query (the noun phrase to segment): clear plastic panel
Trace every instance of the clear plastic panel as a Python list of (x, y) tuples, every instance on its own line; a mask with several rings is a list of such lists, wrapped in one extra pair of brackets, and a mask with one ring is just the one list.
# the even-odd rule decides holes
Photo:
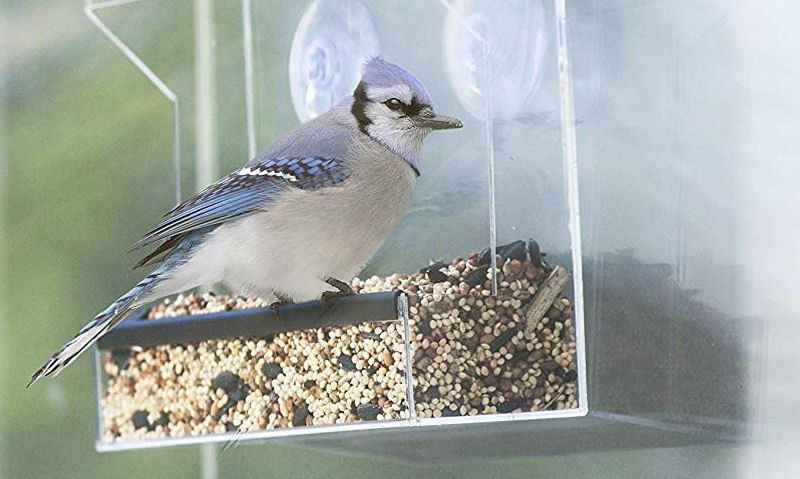
[[(409, 295), (393, 334), (403, 334), (402, 358), (391, 356), (406, 384), (407, 414), (380, 421), (252, 431), (248, 433), (180, 430), (171, 440), (156, 438), (165, 406), (145, 397), (110, 411), (101, 371), (120, 367), (102, 351), (97, 358), (100, 450), (294, 436), (300, 445), (348, 450), (348, 454), (399, 457), (420, 463), (675, 445), (758, 435), (771, 441), (727, 450), (705, 449), (695, 457), (714, 457), (736, 458), (731, 470), (762, 477), (765, 465), (794, 471), (794, 443), (785, 448), (790, 461), (774, 463), (775, 437), (798, 438), (798, 301), (797, 132), (797, 2), (566, 0), (388, 0), (312, 1), (109, 0), (91, 2), (83, 16), (79, 5), (39, 8), (30, 2), (9, 2), (2, 10), (20, 31), (3, 66), (9, 149), (8, 211), (10, 296), (10, 375), (16, 378), (82, 324), (78, 322), (143, 276), (120, 251), (181, 198), (228, 172), (351, 89), (359, 62), (377, 52), (414, 72), (429, 88), (437, 111), (462, 118), (464, 129), (430, 135), (423, 149), (421, 173), (411, 208), (361, 275), (364, 280), (406, 290)], [(64, 375), (23, 395), (9, 392), (8, 443), (14, 469), (45, 474), (53, 461), (36, 461), (30, 446), (46, 436), (72, 458), (87, 452), (82, 443), (51, 434), (55, 417), (66, 431), (78, 431), (85, 420), (87, 381), (80, 381), (80, 360)], [(686, 471), (685, 454), (647, 450), (614, 464), (657, 463), (669, 456)], [(170, 374), (172, 345), (134, 352)], [(548, 287), (556, 299), (537, 313), (533, 330), (527, 331), (529, 306)], [(212, 380), (227, 369), (225, 348), (213, 361)], [(106, 436), (108, 421), (123, 425), (129, 439)], [(56, 16), (59, 28), (36, 34)], [(596, 454), (582, 462), (588, 471), (597, 465)], [(563, 470), (564, 460), (553, 459), (553, 470)], [(80, 474), (74, 460), (64, 471)], [(35, 289), (50, 292), (30, 300)]]
[(754, 353), (762, 340), (762, 325), (744, 305), (752, 293), (745, 284), (744, 255), (750, 245), (741, 208), (748, 194), (743, 173), (753, 164), (736, 144), (739, 133), (737, 79), (739, 48), (748, 34), (737, 30), (737, 20), (748, 16), (724, 2), (704, 2), (702, 7), (659, 2), (634, 8), (628, 1), (569, 4), (571, 53), (573, 57), (584, 212), (586, 283), (591, 369), (591, 407), (601, 413), (620, 420), (713, 430), (728, 438), (743, 435), (750, 412), (747, 404), (759, 386), (753, 381), (761, 366)]
[[(565, 60), (565, 45), (558, 39), (554, 7), (539, 0), (524, 0), (500, 7), (477, 1), (389, 3), (351, 1), (342, 5), (320, 0), (313, 2), (244, 2), (241, 13), (242, 37), (216, 47), (231, 51), (241, 46), (244, 90), (245, 110), (248, 150), (261, 150), (300, 119), (311, 118), (351, 91), (364, 59), (377, 53), (408, 68), (429, 88), (437, 112), (462, 118), (463, 130), (432, 134), (424, 146), (419, 180), (412, 207), (361, 276), (380, 275), (364, 285), (389, 284), (408, 292), (409, 364), (405, 371), (415, 384), (410, 425), (535, 418), (545, 412), (579, 416), (586, 411), (583, 356), (579, 277), (572, 262), (579, 238), (575, 179), (566, 174), (574, 167), (573, 139), (562, 130), (559, 111), (570, 92), (566, 72), (559, 77), (559, 53)], [(198, 158), (212, 158), (217, 144), (206, 136), (221, 135), (205, 117), (223, 115), (217, 103), (205, 97), (221, 95), (214, 80), (220, 51), (197, 53), (197, 128), (204, 128), (198, 146)], [(211, 11), (205, 21), (196, 20), (196, 38), (201, 50), (216, 22), (236, 22), (239, 12)], [(131, 425), (105, 413), (104, 438), (111, 432)], [(186, 434), (225, 433), (222, 422), (213, 430), (190, 430)], [(154, 354), (172, 364), (172, 348)], [(114, 371), (113, 359), (106, 357), (103, 368)], [(281, 425), (246, 424), (248, 430)], [(408, 48), (408, 34), (416, 43), (427, 48)], [(154, 415), (147, 423), (158, 425)]]
[[(437, 270), (449, 276), (443, 287), (419, 290), (419, 303), (412, 303), (412, 325), (417, 315), (417, 409), (422, 418), (451, 423), (469, 421), (461, 416), (513, 413), (513, 419), (536, 418), (538, 412), (555, 410), (581, 414), (578, 385), (583, 379), (581, 314), (575, 309), (575, 287), (572, 254), (580, 234), (579, 228), (571, 229), (570, 191), (577, 199), (577, 184), (568, 182), (559, 113), (558, 51), (556, 37), (556, 15), (551, 6), (538, 1), (502, 3), (461, 1), (445, 4), (442, 62), (447, 65), (448, 84), (462, 105), (483, 127), (481, 145), (472, 144), (475, 163), (476, 176), (486, 178), (486, 200), (490, 208), (482, 229), (490, 234), (478, 254)], [(550, 125), (542, 121), (542, 96), (554, 101)], [(499, 256), (496, 273), (492, 268), (494, 254)]]

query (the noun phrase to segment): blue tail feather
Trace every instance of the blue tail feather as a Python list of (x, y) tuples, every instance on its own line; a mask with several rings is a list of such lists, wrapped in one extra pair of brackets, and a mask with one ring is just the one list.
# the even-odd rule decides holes
[(83, 327), (73, 339), (68, 342), (54, 354), (50, 358), (42, 367), (33, 374), (28, 387), (42, 377), (56, 375), (74, 361), (78, 356), (92, 345), (101, 337), (126, 318), (149, 292), (160, 282), (160, 276), (156, 273), (149, 275), (128, 292), (113, 303)]

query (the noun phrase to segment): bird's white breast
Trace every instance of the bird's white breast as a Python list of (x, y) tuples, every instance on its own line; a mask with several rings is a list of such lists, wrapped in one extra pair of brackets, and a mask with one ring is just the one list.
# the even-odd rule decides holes
[(274, 291), (298, 301), (317, 299), (323, 291), (333, 289), (323, 281), (329, 276), (348, 282), (369, 260), (406, 210), (415, 182), (415, 173), (400, 157), (381, 145), (367, 139), (355, 143), (350, 152), (350, 177), (337, 186), (308, 191), (289, 187), (277, 195), (263, 211), (222, 226), (216, 230), (194, 256), (182, 273), (201, 276), (199, 283), (223, 282), (236, 291), (267, 296)]

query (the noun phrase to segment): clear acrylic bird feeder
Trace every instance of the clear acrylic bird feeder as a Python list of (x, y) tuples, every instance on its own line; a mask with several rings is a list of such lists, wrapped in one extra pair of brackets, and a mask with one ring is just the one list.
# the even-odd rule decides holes
[[(646, 342), (662, 334), (666, 325), (649, 322), (651, 330), (599, 315), (611, 306), (601, 301), (585, 306), (578, 167), (573, 75), (564, 0), (518, 0), (511, 2), (469, 0), (392, 2), (360, 1), (244, 2), (195, 13), (195, 87), (198, 185), (215, 180), (215, 122), (238, 111), (241, 119), (241, 164), (292, 125), (318, 115), (355, 88), (363, 60), (378, 54), (409, 69), (428, 87), (437, 112), (462, 118), (464, 129), (428, 138), (423, 148), (420, 177), (410, 210), (360, 277), (358, 296), (341, 299), (324, 313), (317, 302), (290, 306), (278, 314), (254, 300), (195, 296), (140, 312), (102, 340), (96, 354), (99, 451), (207, 443), (229, 444), (289, 436), (319, 446), (412, 458), (456, 458), (475, 454), (490, 457), (591, 449), (600, 436), (614, 432), (616, 445), (675, 443), (677, 437), (704, 437), (708, 422), (676, 419), (678, 405), (655, 397), (678, 383), (636, 398), (637, 382), (619, 373), (627, 358), (614, 353), (621, 339)], [(158, 2), (90, 3), (86, 11), (98, 26), (171, 101), (175, 112), (175, 151), (178, 156), (178, 103), (184, 101), (147, 64), (101, 18), (117, 8), (159, 10)], [(657, 267), (637, 263), (621, 254), (605, 263), (651, 284), (660, 273)], [(212, 86), (220, 77), (241, 79), (243, 104), (225, 103)], [(592, 271), (594, 300), (601, 288), (625, 288), (609, 270)], [(635, 365), (634, 378), (663, 365), (661, 359)], [(221, 28), (235, 24), (240, 33), (222, 35)], [(668, 340), (663, 351), (667, 358), (678, 350)], [(214, 65), (241, 68), (235, 75)], [(663, 335), (674, 340), (676, 329)]]

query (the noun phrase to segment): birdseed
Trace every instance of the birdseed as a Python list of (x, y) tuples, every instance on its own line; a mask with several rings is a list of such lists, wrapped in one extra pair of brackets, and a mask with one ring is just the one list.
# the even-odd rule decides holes
[[(281, 333), (267, 337), (218, 340), (103, 352), (102, 363), (108, 378), (101, 405), (105, 442), (181, 436), (408, 418), (403, 325), (399, 320)], [(498, 248), (498, 295), (491, 296), (490, 267), (491, 255), (485, 251), (445, 263), (435, 263), (413, 274), (353, 280), (351, 285), (357, 293), (404, 290), (409, 296), (410, 347), (413, 357), (415, 416), (425, 418), (577, 408), (577, 370), (573, 303), (560, 295), (530, 329), (526, 311), (553, 269), (544, 263), (536, 244), (518, 241)], [(147, 318), (162, 321), (172, 317), (267, 306), (262, 299), (206, 294), (182, 295), (151, 308)]]

